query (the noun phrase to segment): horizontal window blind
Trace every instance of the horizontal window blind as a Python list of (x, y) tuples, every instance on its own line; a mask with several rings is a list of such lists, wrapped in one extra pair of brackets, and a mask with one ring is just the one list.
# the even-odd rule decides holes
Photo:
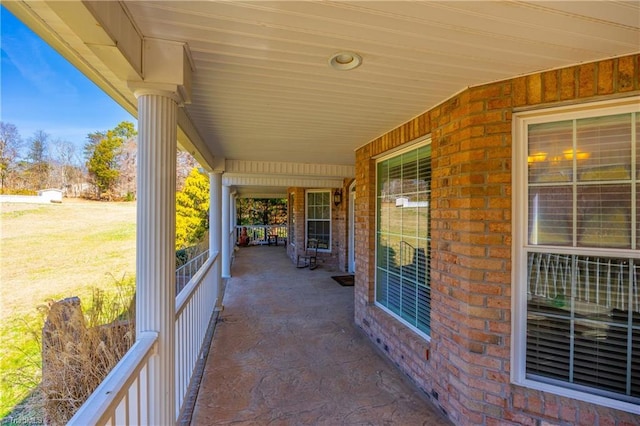
[(381, 305), (409, 325), (428, 335), (430, 331), (430, 229), (429, 225), (431, 173), (431, 148), (427, 145), (379, 162), (377, 168), (377, 229), (376, 252), (376, 302)]
[[(634, 403), (640, 403), (640, 301), (639, 210), (638, 181), (640, 161), (637, 145), (639, 127), (637, 112), (599, 117), (591, 117), (528, 125), (527, 232), (527, 267), (526, 374), (528, 378)], [(623, 250), (619, 258), (606, 253), (611, 249)], [(557, 251), (553, 247), (562, 247), (564, 251)]]
[(640, 402), (640, 293), (638, 287), (640, 276), (640, 262), (626, 259), (565, 255), (554, 253), (528, 253), (528, 280), (527, 343), (526, 359), (527, 374), (535, 378), (560, 380), (574, 385), (595, 388), (604, 394), (608, 392), (619, 394), (621, 399)]

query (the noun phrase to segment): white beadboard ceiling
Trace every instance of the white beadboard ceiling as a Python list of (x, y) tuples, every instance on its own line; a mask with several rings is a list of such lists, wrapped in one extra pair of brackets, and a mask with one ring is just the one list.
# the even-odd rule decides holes
[[(124, 1), (120, 3), (142, 36), (187, 43), (194, 64), (192, 103), (185, 106), (186, 112), (212, 154), (220, 158), (235, 160), (353, 165), (355, 149), (438, 104), (467, 87), (543, 70), (633, 53), (640, 51), (640, 1), (325, 1)], [(328, 58), (343, 49), (356, 52), (363, 57), (363, 64), (353, 71), (337, 71), (328, 66)], [(57, 37), (64, 39), (67, 35), (58, 30)]]
[[(541, 70), (628, 53), (640, 50), (640, 2), (412, 2), (388, 1), (304, 2), (300, 1), (148, 2), (126, 2), (126, 6), (144, 36), (187, 42), (195, 63), (193, 102), (187, 110), (215, 154), (233, 159), (354, 164), (354, 149), (434, 106), (466, 87)], [(328, 66), (328, 57), (341, 50), (355, 51), (363, 57), (363, 65), (353, 71), (336, 71)]]

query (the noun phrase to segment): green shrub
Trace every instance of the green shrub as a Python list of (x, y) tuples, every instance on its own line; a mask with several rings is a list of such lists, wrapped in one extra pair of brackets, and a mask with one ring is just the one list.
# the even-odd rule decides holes
[(3, 188), (0, 192), (1, 195), (29, 195), (29, 196), (33, 195), (33, 196), (37, 195), (37, 191), (26, 189), (17, 189)]

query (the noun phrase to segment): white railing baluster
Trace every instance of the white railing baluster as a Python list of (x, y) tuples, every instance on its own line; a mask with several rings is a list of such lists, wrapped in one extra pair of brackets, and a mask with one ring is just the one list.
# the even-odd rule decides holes
[(611, 271), (612, 265), (611, 260), (608, 260), (607, 265), (606, 280), (607, 284), (606, 301), (606, 306), (611, 306), (612, 301), (611, 299), (612, 295), (611, 282)]
[(600, 268), (601, 262), (598, 260), (596, 263), (596, 304), (600, 305)]
[(625, 294), (624, 285), (624, 263), (620, 262), (619, 266), (619, 270), (617, 278), (617, 307), (618, 309), (625, 310), (625, 303), (624, 292)]
[[(191, 378), (196, 367), (208, 326), (215, 306), (214, 275), (220, 272), (220, 257), (218, 253), (210, 254), (207, 250), (176, 271), (176, 281), (183, 284), (176, 298), (175, 321), (175, 340), (176, 420), (185, 402)], [(148, 424), (152, 408), (148, 397), (151, 379), (148, 375), (148, 365), (154, 354), (154, 350), (158, 337), (157, 333), (145, 332), (110, 373), (70, 421), (69, 425), (119, 425)]]
[(640, 265), (635, 263), (635, 260), (632, 264), (633, 267), (631, 272), (632, 276), (631, 278), (632, 282), (632, 286), (634, 297), (632, 303), (635, 307), (630, 309), (640, 313), (640, 296), (638, 286), (640, 271)]

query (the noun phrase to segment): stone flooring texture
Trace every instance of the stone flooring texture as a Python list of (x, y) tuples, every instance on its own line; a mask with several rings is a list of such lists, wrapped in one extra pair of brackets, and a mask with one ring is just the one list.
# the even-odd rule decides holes
[(282, 246), (245, 247), (236, 252), (231, 278), (227, 281), (223, 302), (225, 307), (218, 320), (191, 421), (192, 425), (445, 425), (450, 424), (421, 392), (375, 348), (353, 321), (353, 287), (343, 287), (329, 277), (342, 274), (322, 264), (315, 270), (299, 269), (289, 260)]

